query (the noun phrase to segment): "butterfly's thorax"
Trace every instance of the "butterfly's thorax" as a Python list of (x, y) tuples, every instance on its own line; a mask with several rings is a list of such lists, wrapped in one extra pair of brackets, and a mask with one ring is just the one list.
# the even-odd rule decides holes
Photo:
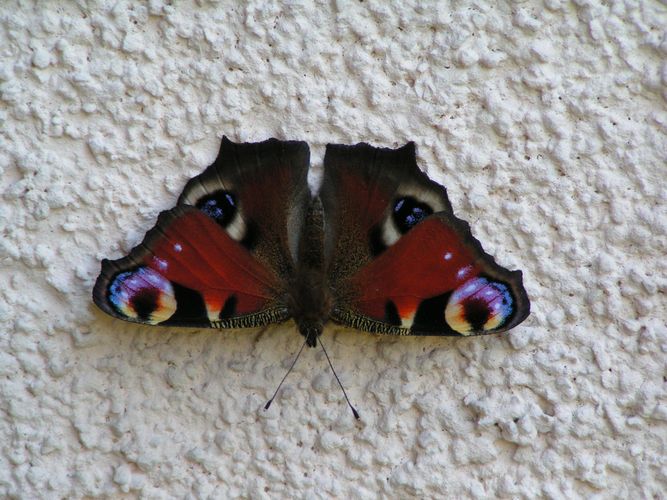
[(324, 325), (329, 319), (333, 304), (333, 298), (328, 285), (323, 252), (324, 229), (322, 204), (319, 198), (313, 198), (309, 206), (306, 219), (299, 242), (298, 255), (294, 273), (289, 287), (288, 308), (299, 328), (300, 333), (306, 337), (310, 346), (315, 348), (316, 342), (316, 336), (320, 335)]

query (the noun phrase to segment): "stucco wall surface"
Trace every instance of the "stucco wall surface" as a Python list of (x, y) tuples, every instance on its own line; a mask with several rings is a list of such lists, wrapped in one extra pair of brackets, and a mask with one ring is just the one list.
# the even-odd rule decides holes
[[(4, 1), (0, 14), (0, 497), (281, 498), (375, 497), (568, 498), (666, 498), (667, 397), (665, 364), (667, 347), (667, 6), (658, 2), (530, 1), (503, 4), (469, 1), (435, 3), (366, 1), (298, 2), (111, 2)], [(107, 317), (91, 303), (91, 290), (103, 257), (118, 258), (139, 242), (161, 210), (172, 207), (185, 182), (214, 160), (223, 133), (234, 140), (301, 139), (311, 144), (313, 184), (317, 184), (325, 144), (366, 142), (392, 148), (414, 139), (420, 166), (448, 188), (456, 214), (469, 221), (488, 252), (507, 268), (522, 268), (533, 311), (528, 320), (509, 334), (468, 339), (379, 337), (329, 326), (322, 337), (362, 421), (354, 421), (320, 351), (307, 349), (269, 412), (262, 409), (303, 341), (290, 323), (266, 330), (229, 332), (141, 327)]]

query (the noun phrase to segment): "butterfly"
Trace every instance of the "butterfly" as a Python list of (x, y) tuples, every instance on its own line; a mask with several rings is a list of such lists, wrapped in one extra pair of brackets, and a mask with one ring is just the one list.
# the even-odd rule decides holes
[(307, 181), (310, 159), (309, 146), (304, 142), (272, 139), (256, 143), (235, 143), (224, 137), (215, 162), (187, 183), (174, 208), (161, 213), (155, 226), (126, 257), (112, 261), (104, 259), (93, 292), (94, 303), (105, 312), (122, 320), (152, 325), (223, 328), (252, 328), (293, 319), (306, 344), (315, 347), (327, 321), (367, 332), (392, 335), (442, 335), (465, 336), (503, 332), (521, 323), (529, 315), (530, 303), (522, 283), (522, 273), (501, 268), (472, 235), (468, 224), (455, 216), (444, 187), (429, 179), (417, 166), (414, 142), (397, 149), (377, 148), (366, 144), (326, 146), (323, 179), (318, 195), (312, 195)]

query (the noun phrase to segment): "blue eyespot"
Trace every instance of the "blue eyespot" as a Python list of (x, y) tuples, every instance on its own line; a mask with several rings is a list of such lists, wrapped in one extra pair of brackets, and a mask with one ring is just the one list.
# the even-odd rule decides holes
[(399, 231), (404, 234), (421, 221), (433, 213), (433, 209), (425, 203), (419, 202), (416, 198), (409, 196), (398, 198), (394, 203), (392, 216), (395, 224)]
[(489, 280), (483, 277), (476, 277), (467, 281), (456, 289), (450, 297), (445, 310), (445, 320), (451, 328), (463, 335), (491, 332), (502, 327), (512, 315), (515, 309), (513, 297), (507, 285), (503, 283)]
[(143, 323), (156, 324), (166, 320), (173, 315), (177, 307), (173, 286), (170, 281), (154, 270), (148, 267), (140, 267), (132, 271), (118, 273), (110, 284), (108, 290), (108, 298), (118, 313), (131, 320)]
[(196, 203), (196, 207), (224, 227), (226, 227), (232, 221), (237, 210), (237, 200), (233, 193), (223, 190), (219, 190), (198, 199)]

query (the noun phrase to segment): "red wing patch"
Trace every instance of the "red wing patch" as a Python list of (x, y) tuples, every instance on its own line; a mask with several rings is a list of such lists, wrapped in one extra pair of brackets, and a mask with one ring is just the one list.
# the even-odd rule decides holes
[(231, 295), (235, 295), (237, 299), (236, 312), (241, 315), (261, 310), (275, 294), (277, 279), (269, 270), (259, 264), (248, 251), (235, 241), (210, 218), (198, 211), (191, 211), (170, 224), (149, 254), (143, 259), (146, 265), (163, 275), (166, 279), (201, 293), (209, 310), (209, 317), (216, 315)]
[(198, 210), (188, 207), (179, 207), (161, 215), (155, 228), (147, 234), (145, 240), (124, 259), (112, 262), (106, 260), (94, 292), (95, 302), (107, 312), (127, 320), (152, 324), (164, 323), (192, 326), (215, 326), (231, 318), (259, 313), (272, 307), (278, 294), (279, 281), (275, 275), (232, 238), (212, 219)]
[(356, 293), (349, 306), (359, 315), (400, 328), (410, 329), (412, 333), (475, 334), (502, 331), (523, 320), (528, 313), (522, 309), (526, 298), (521, 283), (520, 273), (512, 273), (496, 265), (492, 258), (485, 254), (477, 241), (472, 238), (466, 225), (458, 221), (451, 223), (448, 215), (436, 214), (417, 225), (379, 256), (361, 269), (349, 281)]
[(360, 291), (355, 301), (365, 313), (372, 317), (384, 318), (386, 298), (392, 298), (402, 318), (406, 318), (416, 311), (416, 307), (421, 300), (441, 294), (451, 290), (464, 283), (466, 279), (479, 274), (479, 268), (475, 265), (473, 256), (469, 249), (460, 243), (456, 232), (440, 223), (439, 219), (430, 219), (416, 226), (412, 231), (363, 268), (354, 276), (352, 281), (356, 289)]

